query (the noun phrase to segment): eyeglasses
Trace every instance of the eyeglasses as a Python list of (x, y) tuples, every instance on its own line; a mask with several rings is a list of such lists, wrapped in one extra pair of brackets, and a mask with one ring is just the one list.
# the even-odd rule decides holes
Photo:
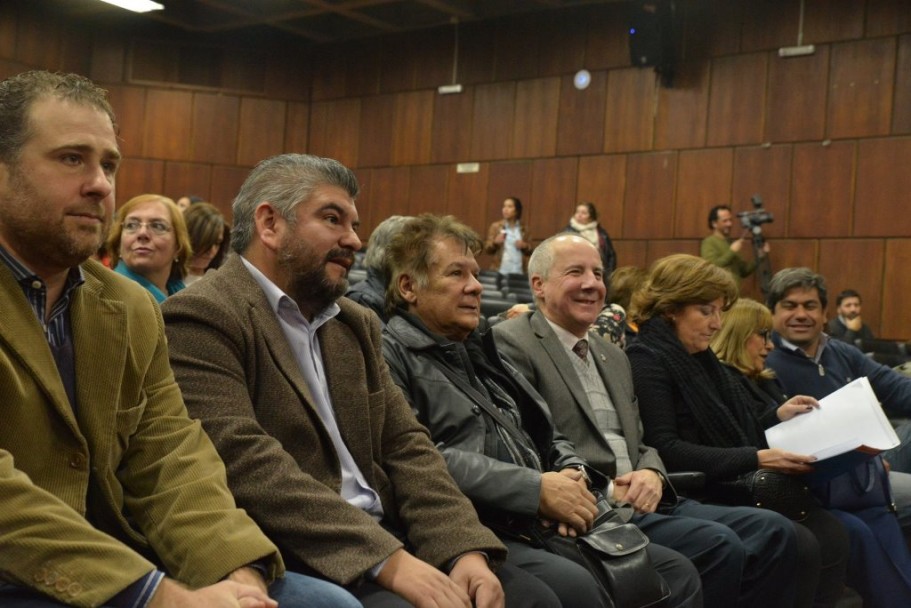
[(762, 338), (764, 342), (770, 342), (771, 340), (771, 330), (767, 329), (756, 332), (758, 336)]
[(142, 227), (147, 227), (154, 235), (162, 236), (171, 232), (171, 227), (167, 222), (160, 220), (153, 220), (149, 222), (146, 222), (135, 219), (129, 219), (122, 223), (123, 231), (129, 234), (134, 234), (140, 231)]

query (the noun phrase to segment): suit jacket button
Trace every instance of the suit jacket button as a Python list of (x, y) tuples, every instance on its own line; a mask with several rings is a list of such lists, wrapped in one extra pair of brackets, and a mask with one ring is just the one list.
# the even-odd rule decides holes
[(481, 413), (481, 408), (478, 406), (476, 405), (472, 407), (472, 410), (471, 410), (474, 415), (479, 416)]
[(68, 585), (66, 592), (71, 596), (75, 596), (79, 594), (83, 591), (81, 584), (77, 582), (73, 582)]
[(80, 452), (74, 452), (71, 456), (69, 463), (70, 467), (75, 469), (80, 470), (84, 469), (86, 465), (86, 458), (84, 454)]
[(64, 576), (60, 576), (57, 580), (54, 586), (57, 591), (62, 593), (66, 591), (70, 583), (70, 579)]
[(35, 573), (33, 577), (36, 582), (44, 582), (48, 576), (48, 572), (46, 568), (41, 568)]

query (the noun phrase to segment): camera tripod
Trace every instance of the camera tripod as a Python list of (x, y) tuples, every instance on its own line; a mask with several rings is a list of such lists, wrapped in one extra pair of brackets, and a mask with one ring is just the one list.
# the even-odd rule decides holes
[(766, 299), (769, 292), (772, 275), (771, 265), (769, 255), (764, 253), (763, 249), (765, 242), (760, 225), (755, 225), (750, 229), (754, 256), (756, 263), (756, 275), (763, 298)]

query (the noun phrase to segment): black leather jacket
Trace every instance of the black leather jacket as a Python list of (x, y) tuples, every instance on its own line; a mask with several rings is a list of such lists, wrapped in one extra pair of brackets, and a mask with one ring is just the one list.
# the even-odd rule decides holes
[(457, 343), (433, 336), (409, 315), (392, 316), (383, 333), (383, 352), (395, 381), (403, 390), (417, 417), (428, 429), (446, 461), (450, 472), (460, 488), (472, 501), (484, 521), (510, 519), (519, 516), (536, 517), (539, 505), (541, 471), (496, 459), (499, 441), (493, 421), (478, 401), (484, 397), (472, 388), (469, 374), (476, 365), (487, 363), (510, 378), (513, 385), (509, 391), (520, 409), (524, 428), (534, 443), (541, 458), (544, 471), (557, 471), (570, 466), (584, 465), (585, 461), (577, 455), (571, 443), (556, 431), (547, 405), (520, 373), (498, 355), (491, 334), (472, 333), (465, 342)]

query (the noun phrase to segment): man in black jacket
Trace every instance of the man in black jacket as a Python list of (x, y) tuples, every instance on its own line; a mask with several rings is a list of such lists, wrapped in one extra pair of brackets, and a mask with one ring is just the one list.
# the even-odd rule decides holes
[[(556, 527), (561, 534), (576, 535), (589, 531), (596, 512), (594, 495), (589, 490), (589, 475), (604, 478), (588, 468), (569, 442), (554, 429), (549, 409), (540, 396), (512, 366), (498, 355), (491, 336), (479, 334), (481, 284), (476, 277), (480, 270), (473, 254), (481, 247), (476, 233), (453, 218), (424, 215), (407, 223), (386, 249), (392, 284), (386, 307), (395, 311), (384, 331), (384, 354), (396, 383), (400, 385), (420, 421), (429, 429), (459, 487), (471, 499), (485, 523), (497, 531), (510, 550), (508, 561), (534, 574), (549, 585), (564, 606), (601, 606), (594, 578), (581, 567), (520, 540), (537, 518)], [(702, 601), (698, 572), (686, 558), (664, 547), (649, 545), (650, 558), (672, 589), (671, 606), (699, 606)]]

